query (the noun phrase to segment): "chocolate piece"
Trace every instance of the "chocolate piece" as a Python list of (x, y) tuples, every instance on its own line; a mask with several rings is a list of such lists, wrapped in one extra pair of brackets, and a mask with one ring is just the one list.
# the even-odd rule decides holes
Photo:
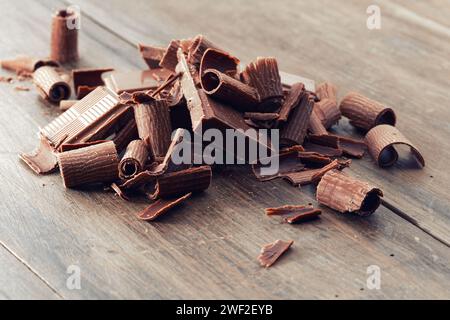
[(47, 59), (37, 59), (22, 55), (13, 59), (5, 60), (1, 60), (1, 67), (4, 69), (15, 72), (18, 74), (31, 74), (39, 68), (43, 66), (59, 67), (59, 64), (55, 61)]
[(206, 190), (210, 186), (212, 175), (211, 166), (203, 166), (201, 167), (196, 167), (163, 175), (158, 178), (157, 189), (155, 197), (164, 198), (170, 198), (192, 192), (192, 193)]
[[(115, 69), (109, 68), (103, 68), (101, 69), (77, 69), (72, 71), (72, 77), (74, 86), (74, 90), (77, 95), (77, 99), (81, 99), (96, 88), (96, 87), (105, 85), (102, 77), (104, 73), (113, 71)], [(84, 87), (83, 88), (80, 93), (80, 87)]]
[(304, 222), (312, 220), (317, 218), (321, 215), (321, 210), (315, 208), (311, 205), (306, 206), (300, 205), (302, 206), (295, 206), (287, 205), (282, 207), (274, 208), (268, 208), (265, 210), (267, 215), (281, 215), (284, 217), (284, 221), (291, 224)]
[(285, 125), (281, 131), (280, 138), (280, 143), (284, 145), (290, 145), (297, 144), (302, 145), (308, 129), (310, 116), (313, 109), (313, 96), (307, 92), (303, 93), (300, 103), (293, 111), (288, 121)]
[(127, 72), (112, 72), (108, 73), (103, 76), (103, 80), (106, 86), (113, 91), (120, 95), (121, 93), (126, 92), (131, 93), (139, 91), (155, 90), (163, 83), (162, 79), (166, 79), (170, 76), (171, 72), (165, 69), (154, 69), (152, 70), (139, 71)]
[(159, 68), (159, 64), (163, 57), (166, 53), (166, 49), (162, 48), (151, 46), (140, 44), (138, 44), (138, 48), (142, 56), (142, 57), (150, 69), (152, 69)]
[(250, 111), (255, 109), (259, 102), (259, 99), (255, 89), (225, 74), (213, 69), (205, 70), (201, 79), (201, 83), (204, 90), (207, 94), (215, 98), (231, 105), (235, 108), (241, 111)]
[(294, 242), (293, 240), (288, 241), (278, 240), (273, 243), (265, 245), (262, 249), (258, 259), (262, 267), (268, 268), (272, 266), (280, 257), (283, 254), (291, 247)]
[(53, 15), (52, 21), (51, 44), (51, 59), (63, 63), (75, 62), (79, 58), (78, 53), (78, 22), (80, 17), (76, 11), (60, 10)]
[(316, 92), (316, 93), (320, 100), (327, 99), (333, 100), (337, 106), (337, 87), (333, 84), (329, 82), (324, 82), (317, 87)]
[(324, 126), (318, 115), (318, 113), (315, 107), (314, 107), (310, 117), (309, 128), (309, 130), (312, 134), (317, 135), (326, 135), (328, 134), (327, 130)]
[(160, 66), (174, 72), (178, 63), (178, 61), (177, 52), (180, 47), (181, 43), (180, 40), (172, 40), (169, 45), (160, 61), (159, 66)]
[(340, 136), (338, 136), (339, 138), (339, 146), (342, 150), (345, 155), (357, 158), (362, 158), (364, 155), (367, 148), (367, 146), (365, 142), (361, 140), (358, 140)]
[(132, 178), (127, 180), (121, 184), (120, 183), (120, 187), (124, 190), (135, 190), (143, 187), (148, 184), (150, 184), (154, 187), (156, 187), (157, 178), (162, 175), (165, 171), (165, 164), (158, 164), (151, 168), (136, 175)]
[(36, 70), (33, 75), (34, 82), (36, 85), (39, 92), (43, 98), (52, 102), (58, 103), (62, 100), (65, 100), (69, 98), (71, 94), (71, 89), (69, 84), (62, 79), (53, 67), (47, 66), (43, 66)]
[(80, 100), (61, 100), (59, 104), (59, 109), (62, 111), (66, 111), (79, 101)]
[(323, 126), (327, 129), (336, 124), (337, 124), (341, 117), (341, 112), (338, 107), (336, 101), (328, 98), (325, 98), (314, 104), (314, 109)]
[(62, 152), (66, 152), (75, 150), (79, 149), (84, 148), (102, 143), (109, 142), (106, 140), (97, 140), (99, 141), (86, 142), (82, 143), (70, 144), (63, 143), (59, 148), (59, 151)]
[(148, 151), (145, 144), (142, 140), (133, 140), (128, 146), (124, 155), (121, 160), (119, 164), (119, 174), (120, 178), (125, 179), (129, 179), (133, 177), (142, 171), (146, 163), (148, 156)]
[(279, 155), (273, 157), (278, 157), (279, 165), (278, 170), (276, 173), (264, 175), (261, 170), (265, 167), (259, 163), (252, 165), (252, 169), (254, 174), (259, 181), (269, 181), (278, 178), (283, 177), (290, 173), (297, 172), (304, 170), (304, 165), (298, 155), (297, 151), (293, 150), (293, 151), (286, 152)]
[(237, 58), (232, 56), (228, 53), (215, 49), (210, 48), (206, 50), (202, 58), (200, 66), (200, 76), (203, 76), (204, 72), (209, 69), (213, 69), (219, 71), (217, 72), (223, 73), (231, 77), (236, 78), (238, 74), (238, 67), (240, 62)]
[(279, 118), (279, 114), (277, 113), (267, 113), (251, 112), (247, 112), (245, 113), (244, 114), (244, 118), (246, 118), (250, 119), (254, 121), (270, 121), (275, 120)]
[(309, 142), (305, 142), (303, 145), (305, 149), (305, 151), (318, 153), (324, 156), (331, 157), (338, 157), (342, 156), (343, 152), (342, 150), (337, 148), (325, 146), (318, 144)]
[(280, 71), (279, 73), (281, 78), (282, 84), (283, 87), (289, 89), (296, 83), (303, 83), (305, 87), (305, 91), (306, 90), (312, 93), (316, 91), (315, 82), (316, 81), (307, 78)]
[(64, 184), (66, 188), (72, 188), (91, 184), (112, 182), (118, 178), (118, 167), (119, 161), (115, 145), (111, 140), (107, 142), (98, 144), (84, 148), (78, 149), (72, 151), (60, 153), (58, 156), (58, 162)]
[(383, 194), (381, 190), (370, 185), (369, 183), (358, 180), (336, 170), (332, 170), (325, 174), (322, 178), (317, 188), (317, 201), (320, 203), (340, 212), (353, 212), (359, 215), (364, 216), (372, 214), (380, 205)]
[(301, 186), (314, 183), (320, 180), (323, 175), (329, 171), (337, 168), (342, 169), (348, 163), (342, 163), (335, 159), (334, 161), (327, 165), (321, 168), (317, 169), (304, 170), (304, 171), (288, 173), (283, 175), (283, 178), (288, 181), (295, 186)]
[(330, 157), (314, 152), (298, 152), (298, 157), (303, 164), (308, 168), (313, 168), (322, 167), (331, 163), (332, 161)]
[(147, 146), (151, 152), (150, 153), (153, 158), (164, 157), (170, 144), (170, 139), (172, 130), (171, 127), (169, 111), (166, 101), (153, 99), (149, 96), (147, 101), (143, 101), (134, 107), (135, 113), (135, 118), (138, 130), (139, 136)]
[(199, 35), (194, 38), (188, 51), (188, 61), (189, 63), (198, 67), (200, 66), (201, 60), (204, 54), (209, 48), (218, 49), (218, 47), (216, 46), (208, 40), (202, 35)]
[(166, 213), (171, 209), (179, 205), (188, 199), (193, 193), (189, 193), (185, 195), (175, 199), (163, 200), (165, 199), (160, 199), (155, 202), (141, 212), (137, 217), (141, 220), (148, 221), (152, 221), (158, 219), (162, 215)]
[(40, 143), (39, 147), (34, 151), (27, 154), (23, 153), (19, 156), (21, 160), (25, 162), (35, 173), (40, 174), (45, 174), (53, 172), (57, 167), (57, 158), (53, 152), (53, 148), (49, 144), (46, 138), (41, 136)]
[(244, 83), (255, 88), (260, 100), (260, 103), (256, 109), (262, 112), (269, 112), (277, 110), (281, 106), (283, 98), (283, 91), (277, 61), (275, 58), (265, 58), (259, 57), (256, 61), (249, 64), (240, 75)]
[(345, 117), (349, 118), (352, 125), (356, 127), (367, 131), (376, 126), (382, 124), (386, 124), (395, 126), (396, 122), (396, 115), (392, 109), (383, 105), (360, 94), (355, 92), (351, 92), (345, 96), (340, 105), (340, 110)]
[(290, 88), (285, 100), (280, 109), (279, 114), (278, 123), (283, 123), (287, 122), (292, 110), (299, 106), (299, 105), (304, 94), (305, 88), (303, 83), (295, 83)]
[(131, 119), (119, 130), (113, 138), (112, 141), (115, 143), (118, 153), (121, 153), (131, 141), (138, 139), (138, 134), (136, 122), (134, 119)]
[(192, 160), (188, 163), (184, 163), (178, 164), (173, 161), (173, 156), (175, 152), (180, 153), (178, 148), (181, 143), (185, 143), (184, 138), (185, 129), (177, 129), (173, 135), (172, 140), (171, 138), (171, 143), (168, 149), (165, 157), (162, 163), (165, 167), (165, 173), (169, 173), (187, 169), (192, 167)]
[(409, 146), (412, 154), (422, 166), (425, 166), (425, 160), (416, 147), (395, 127), (388, 125), (379, 125), (370, 130), (367, 134), (365, 140), (370, 153), (379, 166), (384, 168), (394, 165), (398, 159), (398, 154), (395, 148), (395, 145), (405, 145)]
[(120, 198), (126, 201), (130, 201), (130, 199), (126, 194), (116, 183), (112, 183), (110, 187)]

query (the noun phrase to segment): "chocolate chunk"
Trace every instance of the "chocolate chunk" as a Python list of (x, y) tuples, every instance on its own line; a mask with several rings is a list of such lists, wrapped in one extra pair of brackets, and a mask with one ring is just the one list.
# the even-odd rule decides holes
[(342, 213), (349, 212), (353, 212), (359, 215), (364, 216), (372, 214), (380, 205), (383, 194), (381, 190), (370, 185), (369, 183), (358, 180), (336, 170), (332, 170), (325, 174), (322, 178), (317, 188), (317, 200), (318, 202)]
[(44, 66), (36, 70), (33, 74), (33, 78), (39, 92), (43, 98), (51, 102), (58, 103), (62, 100), (65, 100), (69, 98), (71, 94), (71, 89), (69, 84), (63, 80), (53, 67), (48, 66)]
[(340, 105), (340, 110), (345, 117), (349, 118), (352, 125), (356, 127), (367, 131), (376, 126), (382, 124), (386, 124), (394, 126), (396, 122), (396, 115), (392, 109), (383, 105), (360, 94), (355, 92), (351, 92), (345, 96)]
[(189, 48), (188, 53), (188, 61), (189, 63), (198, 67), (200, 66), (201, 60), (204, 54), (207, 50), (211, 48), (216, 49), (220, 49), (202, 35), (197, 35), (193, 40)]
[(22, 55), (12, 59), (1, 60), (1, 67), (4, 69), (15, 72), (18, 74), (31, 74), (39, 68), (43, 66), (59, 67), (59, 64), (55, 61), (47, 59), (38, 59), (23, 55)]
[(211, 167), (207, 166), (203, 166), (201, 167), (196, 167), (163, 175), (158, 178), (157, 189), (155, 197), (162, 198), (170, 198), (182, 195), (187, 193), (204, 191), (210, 186), (212, 175)]
[(171, 71), (174, 72), (178, 63), (178, 61), (177, 52), (181, 45), (181, 44), (180, 40), (172, 40), (169, 45), (160, 61), (159, 66)]
[(298, 206), (287, 205), (282, 207), (274, 208), (268, 208), (265, 210), (267, 215), (279, 215), (283, 216), (285, 222), (292, 224), (304, 222), (312, 220), (317, 218), (321, 215), (321, 210), (315, 208), (311, 205), (306, 206), (302, 205)]
[(398, 153), (395, 148), (396, 145), (405, 145), (409, 146), (412, 154), (422, 166), (425, 166), (425, 160), (417, 148), (395, 127), (388, 125), (379, 125), (370, 130), (367, 134), (365, 140), (371, 155), (380, 167), (389, 167), (395, 164), (398, 159)]
[(28, 154), (24, 153), (20, 154), (20, 159), (26, 163), (35, 173), (40, 174), (47, 174), (53, 172), (57, 167), (57, 160), (56, 156), (53, 151), (53, 148), (49, 144), (46, 138), (41, 136), (40, 143), (39, 147), (34, 151)]
[(201, 83), (203, 88), (206, 93), (214, 98), (229, 104), (238, 110), (243, 111), (249, 111), (254, 110), (259, 103), (259, 99), (255, 89), (217, 70), (211, 69), (206, 69), (201, 78)]
[(75, 62), (79, 58), (78, 53), (78, 22), (80, 18), (77, 12), (68, 10), (59, 10), (53, 16), (52, 21), (51, 44), (51, 59), (63, 63)]
[(138, 44), (138, 48), (140, 52), (142, 57), (150, 69), (152, 69), (159, 68), (159, 64), (163, 57), (166, 53), (166, 50), (163, 48), (140, 44)]
[(241, 74), (241, 78), (244, 83), (255, 88), (260, 100), (260, 104), (258, 105), (257, 110), (263, 112), (269, 112), (278, 110), (282, 103), (283, 99), (283, 89), (281, 84), (281, 80), (278, 68), (277, 60), (274, 58), (264, 58), (260, 57), (256, 60), (248, 65)]
[(147, 161), (148, 156), (148, 152), (147, 148), (145, 144), (142, 140), (133, 140), (128, 146), (125, 153), (122, 158), (119, 164), (119, 174), (120, 178), (124, 179), (128, 179), (132, 178), (143, 170)]
[(278, 240), (273, 243), (265, 245), (262, 249), (258, 259), (262, 267), (268, 268), (272, 266), (280, 257), (282, 255), (291, 247), (294, 242), (293, 240), (288, 241)]
[(209, 69), (213, 69), (219, 72), (227, 75), (235, 79), (238, 75), (238, 70), (240, 62), (238, 58), (232, 56), (228, 53), (224, 52), (220, 50), (210, 48), (206, 50), (202, 58), (200, 66), (200, 76), (203, 76), (204, 72)]
[(126, 92), (131, 93), (139, 91), (155, 90), (163, 83), (164, 79), (166, 79), (170, 76), (172, 72), (168, 70), (164, 69), (154, 69), (152, 70), (139, 71), (127, 72), (112, 72), (108, 73), (103, 76), (103, 80), (108, 88), (120, 95), (121, 93)]
[(118, 167), (119, 161), (115, 145), (111, 140), (107, 142), (98, 144), (84, 148), (78, 149), (72, 151), (60, 153), (58, 156), (58, 162), (65, 187), (70, 188), (99, 183), (104, 183), (111, 182), (118, 179)]
[(140, 220), (149, 221), (153, 221), (169, 211), (171, 209), (179, 205), (188, 199), (193, 193), (189, 193), (185, 195), (175, 199), (159, 199), (141, 212), (138, 216)]
[[(101, 69), (76, 69), (72, 71), (72, 76), (74, 87), (74, 89), (78, 99), (81, 99), (89, 93), (99, 86), (103, 86), (104, 84), (102, 77), (104, 73), (113, 71), (115, 69), (109, 68), (103, 68)], [(83, 86), (83, 90), (80, 93), (79, 88)]]
[(165, 100), (156, 100), (149, 96), (147, 101), (143, 101), (134, 107), (135, 114), (135, 118), (139, 135), (151, 152), (150, 153), (153, 158), (164, 157), (169, 146), (172, 129), (171, 127), (169, 109)]
[(280, 143), (283, 145), (290, 145), (297, 144), (302, 145), (308, 129), (310, 116), (312, 112), (314, 103), (312, 95), (305, 91), (301, 99), (300, 103), (292, 112), (290, 116), (288, 121), (282, 129), (280, 136)]
[(278, 123), (283, 123), (287, 122), (291, 113), (296, 107), (300, 105), (301, 100), (304, 94), (305, 88), (303, 83), (295, 83), (290, 88), (285, 100), (280, 109), (279, 114)]

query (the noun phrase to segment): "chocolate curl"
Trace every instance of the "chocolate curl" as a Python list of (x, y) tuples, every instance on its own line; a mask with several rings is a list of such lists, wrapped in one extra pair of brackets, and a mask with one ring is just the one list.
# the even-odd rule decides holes
[(315, 108), (314, 107), (310, 117), (309, 128), (309, 130), (312, 134), (317, 135), (327, 135), (328, 133), (322, 122), (318, 116)]
[(23, 153), (19, 155), (20, 159), (26, 163), (35, 173), (40, 174), (47, 174), (53, 172), (57, 167), (57, 159), (52, 147), (50, 146), (48, 141), (45, 137), (41, 136), (39, 145), (37, 149), (30, 153)]
[(89, 93), (99, 86), (103, 86), (104, 82), (102, 78), (102, 75), (107, 72), (110, 72), (114, 70), (113, 68), (103, 68), (101, 69), (77, 69), (72, 71), (72, 77), (74, 86), (74, 90), (77, 95), (77, 99), (81, 99)]
[(337, 104), (337, 87), (333, 84), (329, 82), (326, 82), (319, 85), (316, 90), (316, 94), (320, 100), (327, 99), (329, 99), (333, 101)]
[(180, 47), (181, 43), (180, 40), (172, 40), (169, 45), (161, 59), (159, 66), (174, 72), (178, 63), (178, 61), (177, 52)]
[(160, 61), (161, 61), (163, 57), (166, 53), (166, 49), (158, 47), (150, 46), (148, 45), (138, 44), (138, 49), (140, 52), (143, 59), (150, 69), (154, 69), (159, 68)]
[(132, 119), (123, 127), (117, 132), (115, 136), (112, 140), (115, 143), (118, 153), (121, 153), (127, 146), (130, 142), (138, 138), (138, 135), (136, 121)]
[(172, 173), (166, 174), (158, 178), (157, 189), (155, 197), (164, 198), (170, 198), (190, 193), (198, 192), (206, 190), (210, 185), (212, 177), (211, 166), (203, 166), (201, 167), (196, 167)]
[(304, 93), (305, 89), (303, 83), (294, 83), (290, 88), (285, 100), (280, 109), (279, 114), (278, 123), (281, 124), (287, 122), (287, 121), (292, 110), (298, 106)]
[(281, 131), (280, 140), (281, 144), (288, 145), (296, 145), (294, 144), (302, 145), (304, 141), (307, 131), (309, 124), (310, 116), (312, 112), (314, 103), (314, 97), (309, 93), (305, 91), (301, 99), (300, 103), (293, 111), (288, 121)]
[(231, 105), (242, 112), (254, 110), (258, 104), (259, 100), (255, 89), (219, 71), (212, 69), (206, 70), (201, 78), (201, 83), (205, 93), (215, 98)]
[(172, 130), (171, 127), (169, 109), (165, 100), (156, 100), (148, 96), (147, 100), (143, 100), (134, 107), (135, 113), (135, 118), (140, 139), (142, 139), (149, 149), (151, 155), (154, 159), (164, 157), (171, 142), (170, 139)]
[(60, 63), (67, 63), (77, 61), (79, 57), (78, 54), (78, 28), (77, 24), (80, 17), (76, 11), (60, 10), (53, 15), (52, 22), (51, 45), (51, 59), (59, 62)]
[(171, 209), (179, 205), (187, 200), (193, 193), (189, 193), (185, 195), (175, 199), (160, 199), (155, 202), (141, 212), (138, 216), (139, 219), (145, 221), (153, 221), (166, 213)]
[(220, 50), (210, 48), (206, 50), (202, 58), (200, 66), (200, 76), (202, 76), (206, 70), (210, 69), (214, 69), (231, 77), (235, 78), (238, 74), (238, 69), (240, 61), (238, 58), (234, 57), (227, 53)]
[(75, 104), (80, 100), (61, 100), (59, 104), (59, 109), (62, 111), (66, 111), (71, 108), (71, 107)]
[(409, 146), (412, 154), (422, 166), (425, 166), (425, 160), (417, 148), (395, 127), (388, 125), (379, 125), (370, 130), (367, 134), (365, 140), (370, 153), (379, 166), (385, 168), (394, 165), (398, 159), (398, 153), (395, 148), (395, 145), (405, 145)]
[(324, 127), (327, 129), (334, 125), (338, 123), (342, 116), (337, 104), (333, 99), (325, 98), (314, 104), (314, 109), (317, 115), (321, 121)]
[(65, 187), (70, 188), (99, 183), (108, 183), (118, 179), (118, 167), (119, 161), (115, 145), (111, 140), (107, 142), (67, 152), (60, 153), (58, 156), (58, 162)]
[(276, 58), (266, 58), (258, 57), (256, 61), (249, 64), (240, 75), (244, 83), (255, 88), (261, 102), (258, 108), (259, 111), (264, 112), (269, 112), (277, 110), (281, 105), (283, 98), (283, 90), (277, 62)]
[(58, 103), (62, 100), (65, 100), (69, 98), (71, 94), (71, 89), (69, 84), (63, 80), (53, 67), (45, 66), (36, 70), (33, 75), (34, 82), (37, 87), (39, 92), (43, 98), (51, 102)]
[(382, 124), (386, 124), (395, 126), (396, 122), (396, 115), (392, 109), (384, 106), (378, 102), (370, 99), (356, 92), (351, 92), (345, 96), (340, 105), (340, 109), (343, 115), (349, 119), (351, 124), (356, 127), (367, 131), (376, 126)]
[(218, 49), (218, 47), (208, 40), (202, 35), (199, 35), (194, 38), (188, 51), (188, 62), (198, 67), (200, 66), (201, 60), (204, 54), (209, 48)]
[(294, 242), (293, 240), (288, 241), (278, 240), (273, 243), (265, 245), (262, 249), (258, 259), (261, 265), (266, 268), (270, 267), (291, 247)]
[(1, 61), (1, 66), (3, 69), (15, 72), (18, 74), (27, 73), (32, 73), (39, 68), (43, 66), (59, 67), (59, 64), (57, 62), (50, 60), (41, 60), (22, 55), (14, 59), (4, 60)]
[(145, 144), (142, 140), (134, 140), (129, 144), (123, 157), (119, 164), (119, 174), (120, 178), (124, 179), (128, 179), (133, 178), (137, 174), (141, 172), (144, 168), (148, 157), (148, 151)]
[(381, 190), (370, 185), (369, 183), (358, 180), (336, 170), (332, 170), (325, 174), (322, 178), (317, 188), (317, 200), (318, 202), (342, 213), (349, 212), (353, 212), (361, 216), (367, 216), (375, 212), (381, 203), (380, 197), (384, 196)]
[(283, 216), (285, 222), (292, 224), (296, 223), (300, 223), (316, 219), (321, 215), (321, 210), (315, 209), (312, 205), (302, 206), (304, 205), (297, 206), (287, 205), (282, 207), (274, 208), (269, 208), (265, 209), (267, 215), (271, 216), (274, 215), (279, 215)]

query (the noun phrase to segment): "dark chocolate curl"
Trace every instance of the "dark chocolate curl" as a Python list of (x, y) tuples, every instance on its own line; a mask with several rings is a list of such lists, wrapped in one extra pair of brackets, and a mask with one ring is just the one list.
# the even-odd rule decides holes
[(77, 149), (72, 151), (60, 153), (58, 156), (58, 162), (65, 187), (70, 188), (99, 183), (105, 183), (114, 181), (118, 179), (118, 167), (119, 161), (115, 145), (111, 140), (107, 142), (98, 144), (89, 147)]
[(194, 38), (188, 51), (188, 62), (198, 67), (200, 66), (201, 60), (204, 54), (207, 50), (211, 48), (218, 49), (218, 47), (208, 40), (202, 35), (199, 35)]
[(281, 131), (280, 140), (281, 144), (288, 145), (296, 145), (294, 144), (302, 145), (307, 132), (310, 120), (310, 116), (312, 112), (314, 103), (314, 97), (309, 93), (305, 91), (301, 99), (300, 103), (294, 110), (289, 118), (289, 120), (286, 124)]
[(227, 53), (220, 50), (209, 48), (211, 49), (207, 49), (202, 58), (200, 66), (200, 76), (202, 76), (206, 70), (210, 69), (214, 69), (218, 71), (234, 78), (238, 75), (238, 69), (240, 61), (236, 58)]
[(60, 65), (55, 61), (45, 59), (41, 60), (26, 56), (22, 55), (17, 57), (13, 59), (1, 60), (1, 66), (3, 69), (15, 72), (19, 74), (24, 73), (32, 73), (39, 68), (43, 66), (48, 66), (57, 67)]
[(39, 92), (43, 98), (49, 101), (54, 103), (58, 103), (62, 100), (65, 100), (69, 98), (71, 94), (71, 89), (69, 84), (63, 80), (53, 67), (48, 66), (44, 66), (36, 70), (33, 74), (34, 83), (37, 87)]
[(148, 157), (148, 151), (145, 144), (142, 140), (134, 140), (129, 144), (123, 157), (119, 164), (119, 176), (124, 179), (128, 179), (133, 178), (137, 174), (141, 172), (144, 168)]
[(76, 61), (79, 58), (78, 53), (78, 30), (79, 28), (78, 23), (80, 18), (77, 12), (66, 10), (60, 10), (53, 15), (52, 22), (51, 45), (51, 59), (59, 62), (60, 63), (67, 63)]
[(328, 98), (324, 98), (320, 101), (315, 103), (314, 108), (315, 112), (321, 121), (324, 127), (327, 129), (334, 125), (338, 123), (342, 116), (340, 111), (337, 105), (336, 101)]
[(254, 110), (258, 104), (259, 100), (255, 89), (219, 71), (212, 69), (207, 69), (201, 78), (201, 83), (203, 88), (207, 94), (215, 98), (231, 105), (238, 110), (245, 112)]

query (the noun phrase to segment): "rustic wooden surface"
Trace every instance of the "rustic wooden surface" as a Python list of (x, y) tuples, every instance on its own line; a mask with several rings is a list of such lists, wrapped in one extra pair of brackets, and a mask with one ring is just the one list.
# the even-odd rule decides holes
[[(408, 157), (390, 170), (377, 169), (370, 157), (352, 163), (351, 172), (378, 185), (385, 191), (387, 204), (367, 219), (336, 213), (324, 207), (322, 219), (308, 224), (291, 226), (265, 216), (263, 209), (268, 206), (314, 202), (314, 188), (295, 189), (282, 181), (258, 183), (247, 168), (228, 167), (215, 174), (212, 187), (156, 223), (140, 223), (134, 216), (145, 204), (128, 203), (101, 189), (88, 192), (64, 190), (59, 174), (37, 177), (18, 160), (17, 153), (35, 147), (37, 128), (56, 116), (58, 111), (42, 102), (30, 84), (31, 92), (15, 92), (14, 85), (0, 83), (0, 179), (0, 266), (0, 298), (151, 298), (260, 298), (264, 299), (335, 298), (450, 298), (450, 204), (448, 176), (449, 141), (450, 29), (447, 17), (450, 13), (450, 2), (378, 1), (382, 11), (382, 30), (370, 31), (365, 26), (369, 1), (283, 1), (283, 5), (258, 1), (211, 2), (207, 1), (134, 1), (126, 7), (122, 0), (107, 1), (77, 1), (83, 11), (80, 66), (114, 67), (120, 70), (140, 69), (144, 67), (134, 46), (137, 41), (162, 45), (173, 39), (203, 33), (247, 62), (256, 56), (272, 55), (278, 58), (282, 69), (321, 81), (330, 80), (338, 84), (340, 97), (350, 90), (357, 90), (394, 107), (398, 114), (400, 130), (420, 147), (428, 164), (424, 170), (417, 169)], [(57, 0), (33, 1), (0, 2), (4, 18), (0, 22), (0, 59), (22, 53), (43, 56), (48, 54), (50, 13), (68, 3)], [(279, 238), (295, 240), (292, 250), (269, 270), (261, 269), (256, 260), (260, 247)], [(81, 271), (81, 290), (70, 290), (66, 285), (67, 267), (77, 265)], [(366, 288), (367, 269), (372, 264), (381, 268), (381, 290)], [(352, 134), (358, 134), (344, 121), (338, 130)]]

